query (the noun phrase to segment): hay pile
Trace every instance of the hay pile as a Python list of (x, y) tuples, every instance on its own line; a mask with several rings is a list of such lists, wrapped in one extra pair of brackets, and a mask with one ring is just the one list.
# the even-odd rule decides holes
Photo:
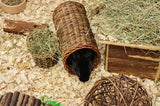
[(160, 46), (160, 1), (152, 0), (103, 0), (96, 3), (94, 4), (97, 4), (90, 7), (93, 9), (90, 9), (89, 15), (91, 22), (93, 26), (98, 27), (97, 33), (100, 34), (105, 35), (107, 40), (112, 40), (119, 41), (127, 43), (133, 43), (147, 45), (153, 45)]
[(28, 50), (32, 52), (34, 54), (44, 55), (45, 54), (51, 54), (53, 55), (57, 52), (60, 56), (59, 44), (58, 37), (48, 28), (44, 28), (46, 29), (37, 29), (32, 32), (29, 36), (27, 43)]

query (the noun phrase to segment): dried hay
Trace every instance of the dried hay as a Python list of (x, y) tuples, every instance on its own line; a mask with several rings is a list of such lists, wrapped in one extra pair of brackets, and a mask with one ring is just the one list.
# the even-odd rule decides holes
[(89, 15), (92, 25), (93, 26), (98, 27), (98, 33), (105, 35), (106, 35), (107, 38), (110, 38), (110, 36), (114, 37), (116, 40), (127, 43), (134, 43), (146, 45), (153, 45), (160, 46), (160, 1), (152, 0), (105, 0), (101, 1), (98, 1), (93, 4), (98, 4), (95, 6), (89, 6), (93, 9), (88, 9), (90, 10)]
[(28, 36), (27, 41), (26, 40), (28, 49), (30, 51), (35, 61), (38, 66), (47, 68), (53, 66), (58, 61), (60, 57), (59, 42), (58, 38), (53, 32), (48, 29), (50, 28), (46, 28), (42, 29), (37, 29), (30, 34), (30, 36)]
[(32, 52), (33, 54), (37, 54), (42, 55), (50, 53), (54, 55), (58, 50), (59, 52), (59, 43), (58, 38), (53, 32), (48, 29), (50, 28), (46, 28), (44, 29), (37, 29), (30, 35), (28, 40), (27, 43), (28, 50)]
[(2, 2), (3, 2), (7, 5), (11, 6), (16, 5), (18, 5), (24, 1), (22, 0), (2, 0)]

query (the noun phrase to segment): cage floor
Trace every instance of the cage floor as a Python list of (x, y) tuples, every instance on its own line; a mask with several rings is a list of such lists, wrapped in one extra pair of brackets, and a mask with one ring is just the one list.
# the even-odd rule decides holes
[[(41, 98), (41, 96), (48, 97), (61, 103), (61, 106), (82, 106), (84, 103), (84, 99), (87, 94), (97, 80), (101, 79), (102, 76), (108, 76), (112, 75), (104, 70), (104, 61), (105, 57), (104, 56), (105, 46), (98, 44), (102, 56), (101, 59), (101, 64), (91, 73), (90, 80), (85, 83), (79, 81), (78, 77), (70, 75), (65, 70), (63, 66), (62, 60), (59, 60), (58, 64), (53, 67), (46, 69), (40, 68), (36, 66), (31, 55), (27, 49), (26, 42), (26, 35), (21, 35), (17, 34), (7, 33), (3, 31), (4, 23), (3, 24), (4, 19), (20, 20), (38, 23), (45, 23), (49, 24), (50, 29), (54, 31), (54, 25), (52, 19), (53, 11), (58, 5), (67, 0), (28, 0), (26, 9), (22, 12), (18, 14), (13, 14), (13, 15), (5, 13), (0, 8), (0, 96), (8, 92), (20, 91), (36, 97), (37, 98)], [(133, 76), (129, 76), (136, 78), (147, 90), (149, 94), (153, 99), (153, 103), (158, 106), (160, 103), (160, 89), (153, 81), (146, 79), (147, 80), (142, 80), (139, 78)], [(94, 4), (94, 0), (73, 0), (78, 1), (85, 4)], [(96, 33), (96, 28), (92, 27), (93, 33)], [(97, 35), (96, 37), (97, 41), (99, 38)]]

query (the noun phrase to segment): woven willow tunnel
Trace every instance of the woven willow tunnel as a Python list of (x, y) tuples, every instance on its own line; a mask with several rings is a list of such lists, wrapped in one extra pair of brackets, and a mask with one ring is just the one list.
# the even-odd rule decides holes
[(19, 92), (15, 91), (17, 92), (12, 93), (12, 92), (5, 93), (4, 95), (0, 95), (0, 106), (50, 106), (52, 105), (42, 103), (40, 99), (35, 98), (34, 96), (30, 96), (26, 94)]
[(100, 80), (98, 80), (89, 92), (86, 97), (85, 100), (84, 106), (152, 106), (151, 98), (148, 96), (147, 92), (137, 81), (127, 77), (123, 75), (116, 75), (118, 76), (114, 76), (103, 78)]
[(78, 50), (85, 48), (91, 49), (97, 54), (94, 60), (94, 69), (100, 62), (100, 54), (95, 40), (92, 32), (90, 26), (88, 19), (86, 15), (86, 11), (83, 5), (77, 2), (69, 1), (68, 1), (59, 5), (54, 11), (53, 16), (53, 20), (57, 31), (57, 35), (60, 39), (62, 56), (65, 69), (71, 74), (75, 74), (69, 67), (66, 63), (66, 61), (69, 56), (69, 55)]

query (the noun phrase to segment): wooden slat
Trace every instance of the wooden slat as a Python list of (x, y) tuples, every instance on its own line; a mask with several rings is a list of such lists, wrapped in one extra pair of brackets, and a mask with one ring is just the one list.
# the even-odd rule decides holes
[(39, 99), (35, 99), (35, 105), (33, 106), (40, 106), (41, 102)]
[(34, 96), (30, 96), (26, 94), (22, 93), (15, 91), (17, 92), (12, 93), (12, 92), (5, 93), (4, 95), (0, 95), (0, 106), (52, 106), (47, 104), (42, 103), (40, 99), (36, 99)]
[(25, 95), (22, 105), (22, 106), (26, 106), (28, 102), (29, 95)]
[(113, 57), (127, 59), (128, 57), (128, 55), (135, 55), (145, 57), (152, 57), (154, 59), (159, 59), (159, 54), (158, 56), (159, 51), (158, 50), (156, 51), (147, 50), (143, 49), (132, 48), (128, 47), (124, 47), (118, 46), (110, 45), (109, 52), (109, 57)]
[(156, 46), (146, 45), (132, 44), (123, 43), (113, 42), (104, 40), (100, 40), (99, 43), (113, 45), (118, 46), (122, 46), (134, 48), (144, 49), (151, 50), (155, 51), (160, 50), (160, 47)]
[[(149, 78), (155, 80), (155, 78), (157, 79), (156, 75), (158, 72), (158, 66), (160, 61), (159, 54), (158, 56), (159, 51), (154, 51), (143, 49), (127, 47), (116, 46), (114, 45), (109, 45), (109, 54), (108, 59), (109, 57), (108, 63), (106, 63), (106, 65), (108, 64), (108, 71), (111, 72), (121, 73), (125, 74), (138, 76), (142, 78)], [(107, 61), (107, 56), (106, 59)]]
[(155, 82), (159, 81), (160, 79), (160, 61), (159, 64), (158, 70), (156, 75)]
[(10, 106), (16, 106), (18, 99), (20, 93), (18, 92), (14, 92), (12, 97)]
[(0, 103), (1, 101), (1, 100), (3, 96), (4, 95), (0, 95)]
[(116, 58), (109, 58), (109, 66), (108, 71), (110, 72), (121, 73), (129, 75), (133, 75), (138, 76), (142, 78), (146, 78), (153, 79), (154, 81), (155, 77), (156, 73), (157, 73), (158, 63), (154, 62), (142, 62), (131, 60), (127, 60)]
[(13, 93), (9, 92), (8, 94), (7, 92), (7, 98), (5, 102), (4, 106), (9, 106), (11, 102), (11, 100)]
[(20, 93), (17, 104), (16, 106), (21, 106), (23, 102), (23, 100), (25, 96), (25, 94), (24, 93)]
[(31, 32), (36, 28), (45, 28), (49, 26), (46, 24), (44, 24), (38, 25), (32, 22), (21, 21), (13, 20), (5, 19), (4, 22), (6, 25), (6, 27), (2, 29), (6, 32), (18, 34), (16, 33), (22, 33), (22, 34), (26, 32)]
[(1, 98), (0, 106), (4, 106), (5, 102), (7, 98), (7, 94), (6, 92), (3, 96), (2, 100)]
[(34, 106), (34, 101), (35, 97), (34, 96), (30, 96), (28, 100), (27, 106), (28, 105), (29, 106)]
[(109, 45), (106, 45), (106, 57), (105, 66), (105, 70), (109, 71), (108, 70), (108, 64), (109, 52)]

